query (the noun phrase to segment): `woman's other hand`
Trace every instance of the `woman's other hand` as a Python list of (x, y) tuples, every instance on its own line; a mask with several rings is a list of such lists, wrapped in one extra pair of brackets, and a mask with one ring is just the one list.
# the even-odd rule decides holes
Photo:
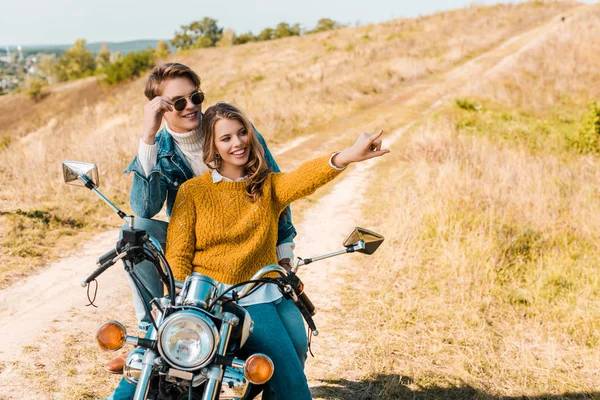
[(340, 152), (333, 157), (332, 161), (335, 166), (339, 168), (343, 168), (353, 162), (358, 162), (381, 156), (384, 154), (389, 153), (389, 149), (382, 149), (382, 141), (380, 137), (384, 131), (380, 129), (377, 133), (371, 134), (365, 132), (360, 134), (354, 145)]
[(292, 268), (290, 259), (288, 258), (283, 258), (278, 262), (281, 267), (282, 267), (288, 272), (290, 272)]
[(155, 144), (154, 138), (161, 125), (164, 113), (168, 111), (173, 111), (172, 103), (169, 98), (162, 96), (157, 96), (146, 104), (144, 107), (143, 128), (143, 132), (142, 139), (146, 144), (151, 145)]

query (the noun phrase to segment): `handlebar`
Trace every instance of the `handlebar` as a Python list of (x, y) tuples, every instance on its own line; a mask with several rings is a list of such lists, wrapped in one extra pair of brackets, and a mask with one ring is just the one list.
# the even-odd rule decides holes
[(98, 266), (102, 266), (106, 262), (115, 258), (119, 252), (116, 246), (115, 248), (109, 251), (97, 259), (96, 263)]
[[(318, 335), (318, 331), (312, 317), (315, 313), (315, 307), (303, 290), (303, 284), (293, 272), (288, 273), (284, 268), (278, 265), (270, 265), (262, 268), (253, 275), (250, 280), (255, 281), (259, 280), (269, 273), (276, 272), (282, 277), (287, 279), (287, 290), (284, 290), (284, 296), (287, 298), (291, 298), (300, 311), (308, 326), (316, 337)], [(243, 297), (249, 293), (257, 284), (256, 282), (251, 282), (247, 284), (237, 293), (237, 297)], [(229, 298), (233, 298), (224, 293), (223, 296)]]
[(81, 283), (81, 287), (85, 287), (108, 268), (113, 265), (112, 260), (109, 260), (98, 268)]
[[(269, 273), (275, 272), (279, 274), (279, 275), (283, 277), (287, 276), (287, 271), (282, 267), (278, 265), (269, 265), (262, 268), (253, 275), (250, 279), (250, 281), (258, 280), (262, 278)], [(241, 290), (237, 292), (237, 297), (243, 297), (247, 295), (257, 284), (256, 282), (252, 282), (243, 286)], [(232, 299), (232, 297), (225, 294), (224, 297)]]
[(97, 260), (97, 264), (99, 267), (82, 282), (80, 286), (85, 287), (91, 282), (113, 265), (118, 261), (126, 256), (128, 251), (129, 251), (130, 245), (127, 243), (123, 245), (123, 242), (120, 240), (116, 245), (114, 249), (112, 249), (101, 256)]

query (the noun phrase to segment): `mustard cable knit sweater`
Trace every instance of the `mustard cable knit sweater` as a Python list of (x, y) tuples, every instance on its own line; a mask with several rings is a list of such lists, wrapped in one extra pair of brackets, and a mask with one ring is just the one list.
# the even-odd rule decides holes
[(247, 182), (224, 182), (214, 183), (209, 172), (185, 182), (178, 191), (167, 233), (166, 257), (172, 269), (176, 280), (183, 281), (192, 271), (201, 273), (226, 284), (234, 284), (250, 279), (252, 275), (264, 266), (277, 263), (276, 249), (277, 235), (277, 219), (285, 207), (292, 202), (311, 194), (337, 176), (341, 171), (331, 168), (328, 156), (307, 162), (290, 173), (270, 173), (265, 181), (261, 197), (255, 202), (251, 202), (245, 192)]

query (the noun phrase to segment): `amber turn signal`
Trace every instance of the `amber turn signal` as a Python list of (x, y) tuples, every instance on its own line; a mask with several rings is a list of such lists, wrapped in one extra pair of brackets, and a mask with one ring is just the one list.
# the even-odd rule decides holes
[(104, 350), (110, 351), (114, 351), (120, 349), (125, 344), (126, 336), (126, 331), (124, 326), (120, 323), (116, 321), (107, 321), (99, 327), (96, 335), (97, 341), (100, 347)]
[(263, 354), (254, 354), (247, 359), (245, 363), (244, 370), (244, 374), (250, 383), (258, 385), (266, 383), (273, 375), (274, 367), (273, 363), (269, 357)]

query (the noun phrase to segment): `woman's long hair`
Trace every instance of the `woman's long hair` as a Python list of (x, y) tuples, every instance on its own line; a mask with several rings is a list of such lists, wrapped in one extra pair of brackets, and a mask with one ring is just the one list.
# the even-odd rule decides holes
[(258, 139), (254, 127), (238, 108), (228, 103), (220, 102), (206, 109), (202, 121), (203, 145), (203, 160), (210, 170), (219, 170), (221, 161), (218, 151), (215, 144), (215, 126), (218, 121), (222, 119), (234, 120), (240, 122), (246, 130), (248, 135), (248, 146), (249, 156), (248, 161), (244, 166), (248, 179), (246, 190), (247, 195), (252, 201), (256, 201), (262, 193), (262, 188), (270, 170), (266, 162), (263, 148)]

